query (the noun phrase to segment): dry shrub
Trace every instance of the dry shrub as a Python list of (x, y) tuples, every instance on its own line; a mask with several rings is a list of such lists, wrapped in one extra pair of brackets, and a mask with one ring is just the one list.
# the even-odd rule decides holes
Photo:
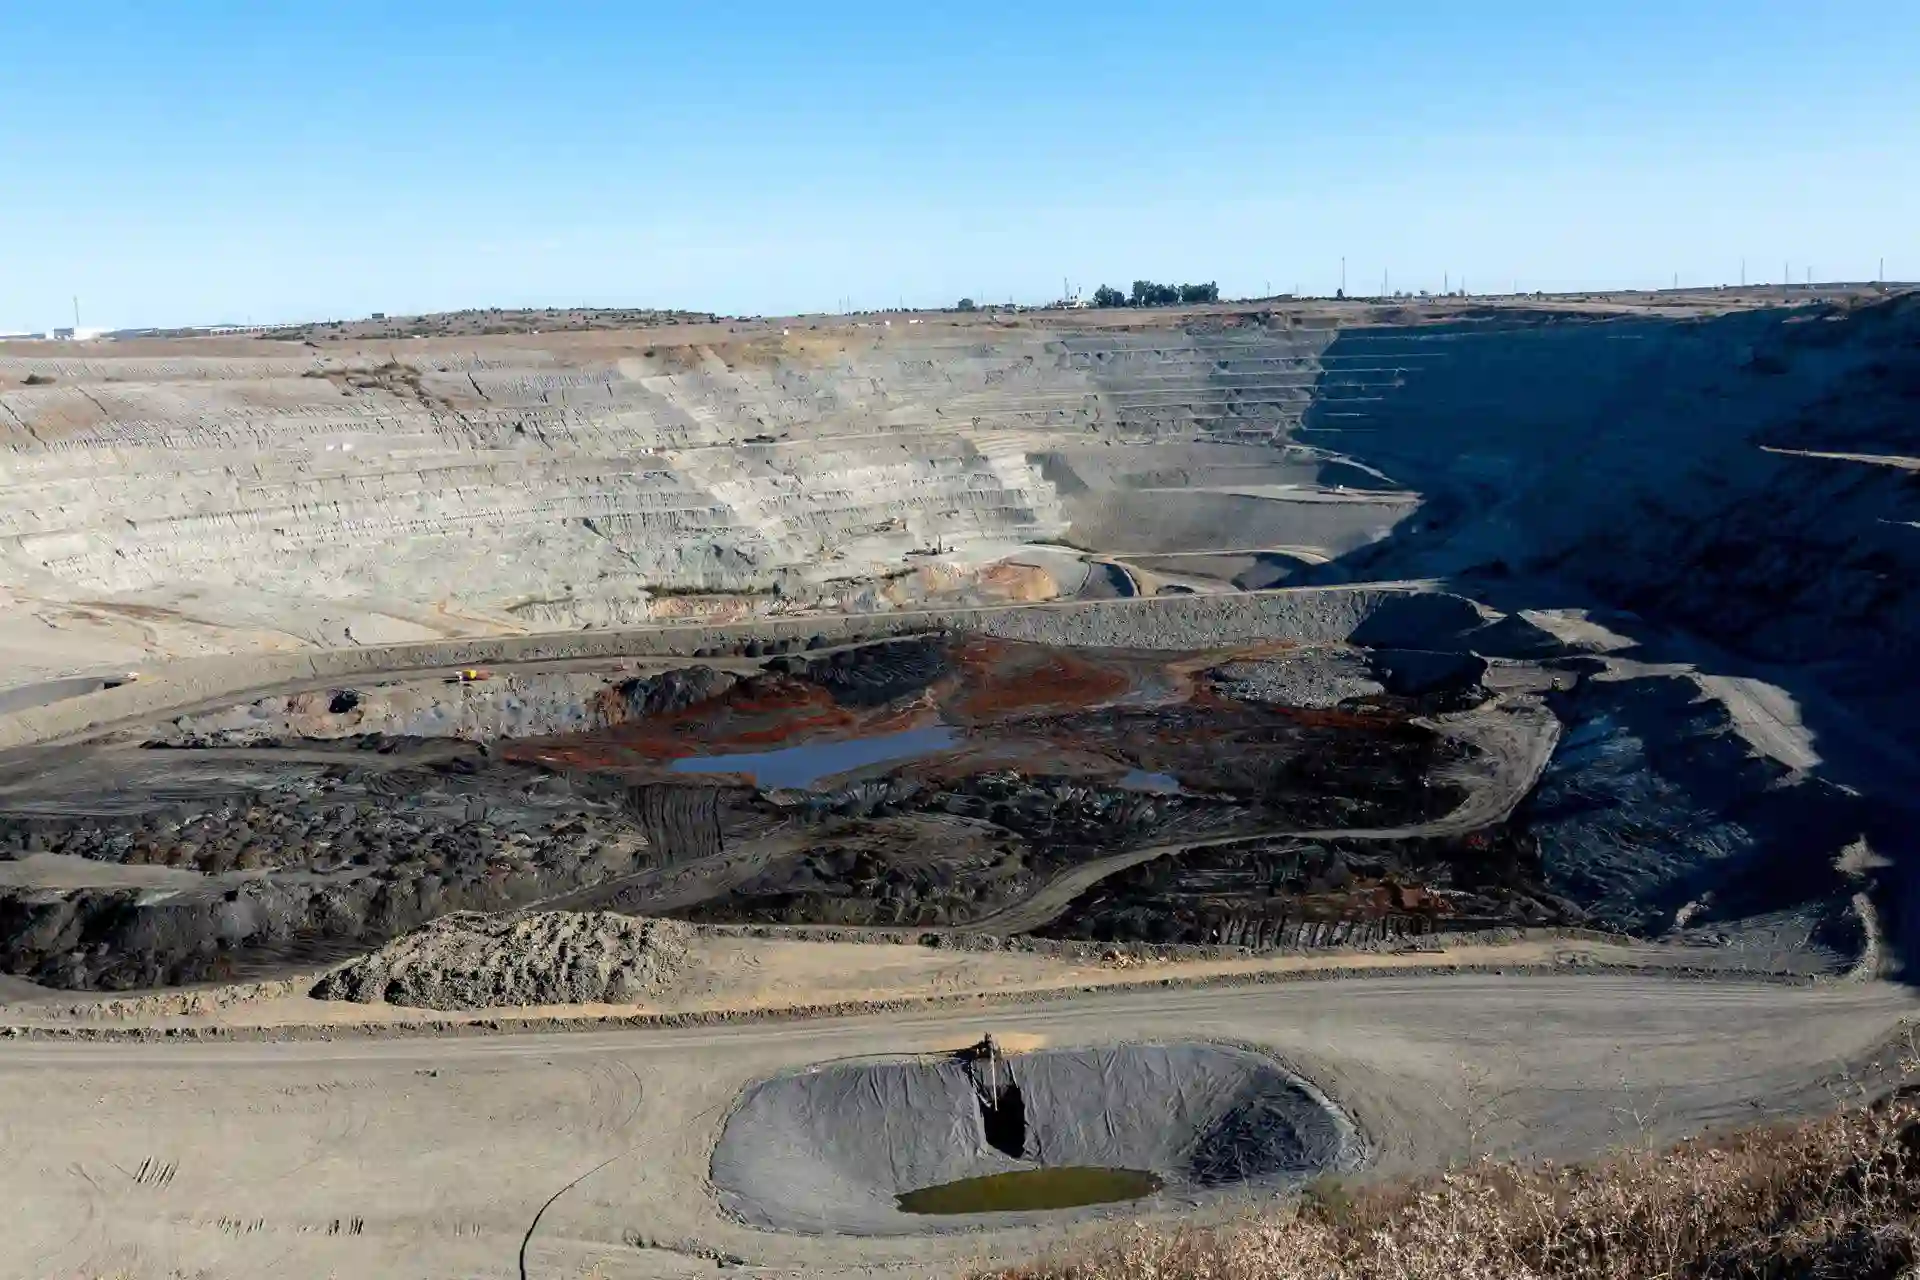
[(1747, 1129), (1662, 1150), (1634, 1149), (1585, 1166), (1529, 1166), (1483, 1160), (1421, 1183), (1308, 1196), (1299, 1207), (1228, 1227), (1139, 1226), (1102, 1246), (1000, 1274), (999, 1280), (1664, 1280), (1695, 1277), (1717, 1280), (1911, 1280), (1920, 1273), (1920, 1103), (1898, 1097), (1797, 1125)]

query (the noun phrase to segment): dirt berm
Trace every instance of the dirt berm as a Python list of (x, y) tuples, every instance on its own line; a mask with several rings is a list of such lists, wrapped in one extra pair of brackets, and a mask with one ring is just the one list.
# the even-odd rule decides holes
[(539, 912), (502, 916), (462, 911), (441, 918), (326, 976), (313, 990), (314, 997), (445, 1010), (578, 1003), (631, 1003), (667, 989), (686, 963), (688, 928), (680, 923), (599, 912)]
[[(1251, 1186), (1273, 1189), (1360, 1164), (1365, 1150), (1353, 1123), (1319, 1091), (1262, 1054), (1221, 1044), (1190, 1042), (1046, 1050), (1009, 1058), (962, 1055), (945, 1059), (842, 1063), (768, 1079), (748, 1089), (727, 1122), (712, 1158), (712, 1179), (725, 1209), (754, 1225), (807, 1232), (885, 1235), (934, 1231), (955, 1220), (910, 1215), (896, 1207), (895, 1196), (917, 1189), (1027, 1168), (1093, 1167), (1151, 1172), (1164, 1184), (1159, 1197), (1180, 1202)], [(966, 1225), (1005, 1225), (1031, 1214), (970, 1214)]]

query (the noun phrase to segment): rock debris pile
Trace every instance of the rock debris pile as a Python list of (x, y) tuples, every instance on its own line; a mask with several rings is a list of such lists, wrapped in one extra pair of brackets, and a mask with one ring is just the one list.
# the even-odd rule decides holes
[(686, 965), (690, 930), (677, 922), (636, 918), (605, 912), (535, 912), (498, 916), (461, 911), (439, 919), (328, 975), (312, 992), (318, 998), (447, 1010), (584, 1003), (632, 1003), (670, 990)]

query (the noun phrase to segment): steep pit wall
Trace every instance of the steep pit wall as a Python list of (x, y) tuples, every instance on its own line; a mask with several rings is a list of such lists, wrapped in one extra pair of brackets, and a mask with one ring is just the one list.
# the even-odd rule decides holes
[[(1349, 364), (1368, 358), (1397, 371), (1363, 403), (1315, 399), (1294, 434), (1301, 440), (1343, 439), (1352, 456), (1425, 497), (1418, 520), (1342, 557), (1324, 578), (1440, 577), (1504, 605), (1608, 604), (1769, 663), (1911, 664), (1920, 654), (1920, 310), (1920, 296), (1853, 309), (1796, 308), (1684, 321), (1651, 318), (1343, 330), (1321, 359)], [(1914, 681), (1888, 681), (1880, 692), (1912, 709)], [(1541, 575), (1560, 585), (1553, 593), (1525, 585)]]
[(645, 334), (443, 340), (321, 352), (275, 342), (124, 356), (114, 344), (0, 361), (0, 683), (198, 653), (383, 644), (464, 635), (631, 625), (710, 606), (672, 593), (730, 593), (747, 610), (889, 608), (877, 584), (918, 565), (979, 563), (1034, 540), (1063, 539), (1104, 552), (1279, 551), (1335, 561), (1322, 580), (1539, 571), (1585, 584), (1615, 602), (1792, 662), (1860, 652), (1912, 657), (1913, 473), (1916, 304), (1899, 300), (1846, 313), (1800, 308), (1692, 320), (1488, 312), (1447, 323), (1337, 325), (1278, 314), (1173, 318), (1132, 328), (1046, 317), (1024, 325), (812, 330), (696, 344)]
[[(1690, 320), (1632, 318), (1342, 330), (1321, 360), (1347, 367), (1368, 359), (1396, 373), (1365, 402), (1310, 405), (1294, 434), (1303, 441), (1341, 441), (1354, 458), (1424, 496), (1418, 518), (1314, 571), (1320, 580), (1428, 577), (1508, 609), (1571, 606), (1615, 611), (1609, 623), (1641, 643), (1636, 657), (1689, 664), (1710, 678), (1688, 696), (1723, 704), (1734, 733), (1841, 800), (1799, 806), (1817, 820), (1777, 830), (1772, 887), (1827, 871), (1847, 841), (1860, 836), (1893, 865), (1874, 874), (1881, 909), (1895, 934), (1920, 937), (1920, 850), (1912, 838), (1920, 809), (1920, 598), (1920, 295), (1852, 307), (1809, 306)], [(1571, 743), (1615, 740), (1617, 716), (1572, 728)], [(1721, 676), (1758, 681), (1766, 696), (1747, 699)], [(1680, 805), (1720, 801), (1698, 790)], [(1646, 738), (1652, 755), (1668, 749), (1657, 734)], [(1674, 778), (1701, 772), (1675, 765)]]
[[(1267, 451), (1309, 400), (1315, 350), (1327, 337), (1254, 324), (1216, 333), (1179, 327), (1135, 333), (933, 328), (877, 335), (848, 330), (685, 346), (641, 336), (477, 338), (327, 354), (272, 342), (215, 355), (122, 355), (107, 343), (70, 356), (0, 357), (0, 580), (25, 625), (0, 631), (0, 668), (47, 673), (156, 655), (422, 640), (457, 634), (625, 625), (655, 618), (664, 593), (735, 593), (844, 607), (884, 607), (886, 602), (834, 584), (879, 582), (931, 553), (978, 560), (1085, 525), (1101, 538), (1113, 521), (1098, 500), (1067, 507), (1048, 473), (1093, 475), (1078, 491), (1119, 493), (1121, 525), (1133, 525), (1126, 495), (1158, 476), (1191, 507), (1161, 539), (1183, 547), (1271, 505), (1273, 516), (1236, 533), (1313, 543), (1316, 517), (1342, 547), (1391, 525), (1392, 512), (1294, 512), (1227, 488), (1291, 483), (1320, 469), (1309, 457), (1277, 462)], [(1048, 459), (1114, 440), (1216, 440), (1211, 457), (1167, 467), (1145, 458), (1117, 478), (1086, 461), (1057, 465)], [(49, 629), (84, 638), (60, 650), (43, 642)]]

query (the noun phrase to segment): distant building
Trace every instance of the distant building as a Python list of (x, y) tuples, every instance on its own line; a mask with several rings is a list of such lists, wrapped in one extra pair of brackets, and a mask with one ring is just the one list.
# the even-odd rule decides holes
[(51, 330), (48, 336), (52, 339), (58, 341), (86, 341), (99, 338), (105, 331), (97, 328), (62, 327)]

